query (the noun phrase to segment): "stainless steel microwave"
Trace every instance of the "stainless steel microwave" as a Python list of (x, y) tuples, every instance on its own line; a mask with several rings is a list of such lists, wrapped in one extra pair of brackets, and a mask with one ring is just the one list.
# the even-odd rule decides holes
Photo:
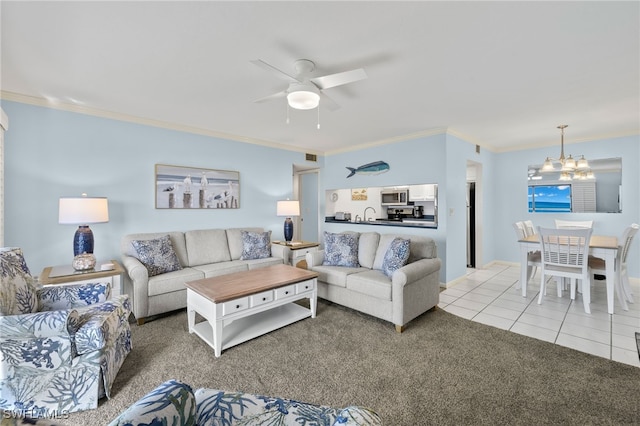
[(408, 189), (401, 189), (397, 190), (381, 190), (381, 206), (399, 206), (408, 204)]

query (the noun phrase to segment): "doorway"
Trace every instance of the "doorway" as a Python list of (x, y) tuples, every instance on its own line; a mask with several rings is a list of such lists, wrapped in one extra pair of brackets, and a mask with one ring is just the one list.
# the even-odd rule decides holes
[(467, 268), (475, 268), (476, 266), (475, 256), (476, 248), (475, 214), (476, 206), (476, 195), (475, 190), (476, 182), (467, 182), (467, 248)]
[(300, 231), (293, 237), (299, 241), (315, 242), (319, 241), (319, 200), (318, 196), (319, 192), (319, 180), (318, 169), (309, 169), (307, 170), (298, 170), (294, 172), (294, 193), (298, 193), (298, 199), (300, 203), (300, 215), (295, 228)]
[(483, 210), (482, 201), (483, 197), (482, 172), (482, 164), (471, 161), (467, 161), (466, 181), (467, 213), (467, 251), (466, 262), (467, 268), (481, 268), (483, 264), (482, 257), (483, 253), (482, 249), (483, 233)]

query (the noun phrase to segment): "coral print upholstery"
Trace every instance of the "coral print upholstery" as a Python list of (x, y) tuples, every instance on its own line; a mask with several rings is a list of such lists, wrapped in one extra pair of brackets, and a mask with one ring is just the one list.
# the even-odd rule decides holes
[(22, 250), (18, 248), (1, 248), (0, 271), (2, 278), (0, 286), (0, 315), (14, 315), (31, 313), (38, 311), (37, 286), (36, 280), (31, 275), (23, 256)]
[[(52, 286), (36, 288), (34, 278), (29, 274), (21, 249), (0, 249), (0, 288), (3, 307), (28, 306), (22, 284), (30, 283), (35, 292), (37, 309), (32, 312), (7, 314), (10, 310), (3, 310), (0, 323), (0, 411), (18, 413), (22, 416), (48, 418), (70, 412), (96, 408), (99, 398), (110, 395), (111, 386), (126, 356), (131, 350), (131, 334), (128, 319), (132, 308), (127, 295), (110, 298), (110, 283), (100, 283)], [(21, 301), (10, 301), (12, 297)]]
[(285, 425), (362, 426), (377, 426), (382, 424), (379, 416), (374, 412), (366, 408), (353, 406), (340, 409), (306, 403), (288, 399), (255, 395), (244, 393), (202, 388), (193, 392), (190, 386), (175, 380), (168, 380), (146, 395), (111, 422), (109, 426), (176, 425), (192, 425), (209, 426), (232, 425), (254, 426), (267, 425)]

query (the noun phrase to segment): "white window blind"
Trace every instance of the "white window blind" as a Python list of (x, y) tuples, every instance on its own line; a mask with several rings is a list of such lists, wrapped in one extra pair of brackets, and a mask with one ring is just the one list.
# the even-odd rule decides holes
[(579, 181), (574, 181), (571, 183), (572, 189), (572, 212), (596, 212), (596, 185), (595, 181), (587, 181), (583, 182)]

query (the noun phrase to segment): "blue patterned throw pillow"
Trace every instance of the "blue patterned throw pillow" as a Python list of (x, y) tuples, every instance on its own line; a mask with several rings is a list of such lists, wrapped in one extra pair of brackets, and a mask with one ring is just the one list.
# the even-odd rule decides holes
[(243, 247), (240, 259), (242, 260), (261, 259), (271, 257), (271, 244), (270, 239), (271, 235), (271, 231), (263, 232), (264, 233), (245, 231), (241, 231)]
[(359, 267), (358, 254), (359, 234), (335, 234), (324, 231), (325, 251), (323, 265), (334, 266)]
[(139, 259), (148, 270), (149, 277), (182, 269), (176, 254), (173, 248), (169, 235), (166, 235), (156, 239), (146, 240), (134, 240), (131, 242), (137, 253)]
[(390, 278), (396, 270), (406, 265), (409, 258), (410, 250), (410, 240), (399, 238), (395, 238), (391, 243), (386, 251), (382, 266), (382, 272)]

